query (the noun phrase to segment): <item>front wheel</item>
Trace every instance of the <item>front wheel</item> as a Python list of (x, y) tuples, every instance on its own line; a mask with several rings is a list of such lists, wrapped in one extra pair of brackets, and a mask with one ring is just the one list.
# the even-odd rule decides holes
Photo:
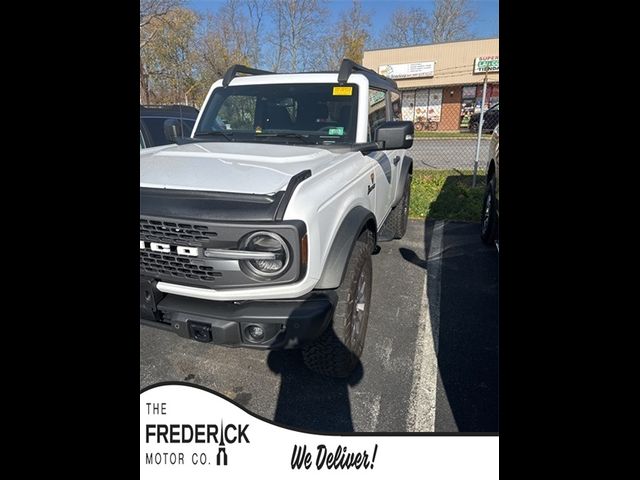
[(303, 360), (308, 368), (317, 373), (331, 377), (342, 378), (349, 376), (356, 366), (363, 351), (368, 321), (372, 286), (372, 267), (371, 254), (373, 247), (373, 234), (369, 231), (365, 231), (358, 238), (349, 259), (345, 276), (337, 292), (338, 299), (335, 310), (332, 323), (319, 338), (302, 349)]
[(479, 128), (478, 122), (472, 122), (469, 124), (469, 128), (470, 132), (475, 133), (479, 132), (478, 131), (478, 126)]

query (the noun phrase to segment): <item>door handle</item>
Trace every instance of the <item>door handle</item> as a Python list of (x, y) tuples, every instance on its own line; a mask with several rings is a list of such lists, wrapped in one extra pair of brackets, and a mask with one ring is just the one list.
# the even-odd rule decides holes
[(393, 164), (396, 165), (397, 165), (400, 160), (400, 156), (396, 156), (393, 160)]

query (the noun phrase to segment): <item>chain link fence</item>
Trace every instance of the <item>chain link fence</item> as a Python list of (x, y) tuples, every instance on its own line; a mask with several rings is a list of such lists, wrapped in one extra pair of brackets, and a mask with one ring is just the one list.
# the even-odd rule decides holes
[[(442, 95), (444, 89), (432, 89), (428, 93), (424, 92), (425, 99), (420, 99), (421, 91), (403, 92), (402, 105), (402, 119), (414, 121), (415, 135), (413, 146), (408, 152), (414, 160), (414, 169), (456, 170), (466, 173), (473, 172), (476, 162), (478, 175), (483, 175), (488, 158), (491, 134), (499, 120), (499, 103), (495, 97), (481, 105), (482, 91), (479, 85), (480, 98), (470, 101), (467, 107), (462, 100), (462, 109), (458, 102), (456, 114), (449, 114), (439, 107), (435, 109), (431, 109), (431, 96)], [(483, 105), (485, 110), (480, 116)], [(489, 99), (489, 93), (485, 95)]]

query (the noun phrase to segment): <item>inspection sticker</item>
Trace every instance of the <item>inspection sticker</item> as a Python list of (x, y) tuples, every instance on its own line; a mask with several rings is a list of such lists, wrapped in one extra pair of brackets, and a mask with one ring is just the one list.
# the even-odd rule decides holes
[(347, 86), (336, 86), (334, 87), (333, 88), (333, 95), (336, 96), (351, 96), (353, 87)]
[(332, 136), (337, 135), (335, 136), (340, 136), (344, 135), (344, 127), (333, 127), (328, 130), (328, 134)]

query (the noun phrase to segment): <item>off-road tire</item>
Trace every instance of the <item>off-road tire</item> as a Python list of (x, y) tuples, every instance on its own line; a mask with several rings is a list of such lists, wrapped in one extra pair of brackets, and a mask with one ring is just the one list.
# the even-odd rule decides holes
[(398, 204), (391, 211), (387, 220), (386, 221), (388, 230), (393, 233), (393, 239), (401, 239), (405, 234), (407, 229), (409, 212), (410, 199), (410, 195), (412, 176), (409, 174), (405, 183), (403, 196)]
[(495, 181), (493, 178), (487, 183), (483, 200), (480, 225), (481, 231), (480, 237), (483, 242), (488, 245), (493, 245), (497, 237), (498, 221), (496, 209), (495, 188)]
[[(343, 280), (336, 292), (338, 299), (331, 324), (318, 339), (302, 348), (302, 353), (305, 364), (309, 369), (319, 374), (331, 377), (342, 378), (348, 377), (357, 365), (363, 350), (367, 327), (370, 305), (372, 281), (372, 264), (371, 255), (373, 247), (373, 234), (367, 230), (360, 235), (355, 244), (347, 265), (347, 269)], [(364, 281), (364, 309), (361, 317), (357, 317), (358, 286), (362, 274)], [(356, 324), (358, 329), (354, 331)]]

